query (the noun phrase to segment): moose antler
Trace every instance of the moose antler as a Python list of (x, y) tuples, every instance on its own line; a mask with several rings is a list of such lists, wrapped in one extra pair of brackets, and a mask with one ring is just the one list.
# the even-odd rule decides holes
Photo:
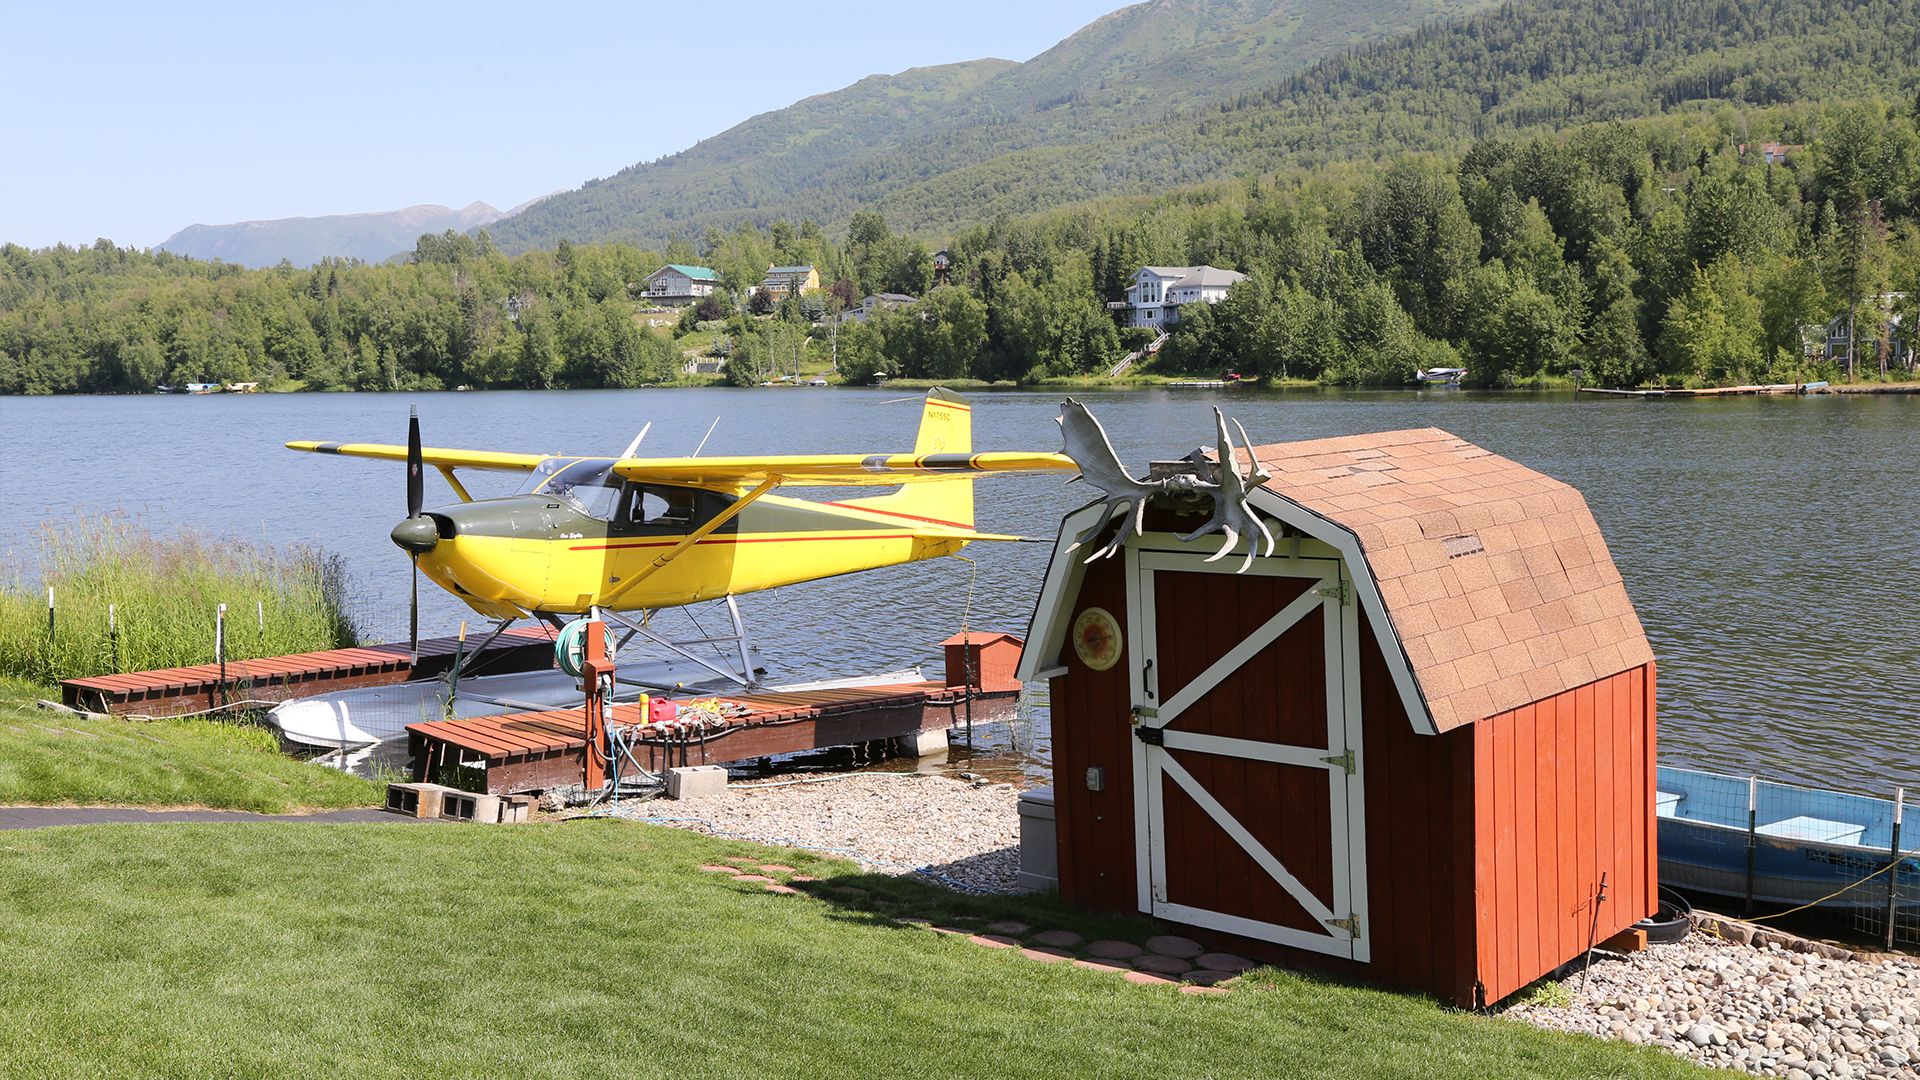
[[(1252, 451), (1252, 445), (1244, 429), (1237, 420), (1232, 421), (1247, 449), (1248, 471), (1243, 477), (1238, 453), (1227, 428), (1227, 421), (1217, 407), (1214, 411), (1218, 438), (1216, 449), (1218, 457), (1212, 515), (1200, 528), (1178, 537), (1183, 542), (1216, 532), (1224, 533), (1225, 540), (1220, 549), (1204, 561), (1209, 563), (1219, 560), (1235, 547), (1243, 536), (1249, 540), (1245, 557), (1237, 573), (1246, 572), (1256, 555), (1271, 556), (1275, 548), (1274, 538), (1258, 514), (1253, 512), (1247, 500), (1250, 490), (1263, 484), (1271, 478)], [(1252, 541), (1257, 535), (1262, 543)]]
[(1086, 563), (1114, 554), (1143, 529), (1146, 507), (1152, 499), (1206, 494), (1212, 498), (1213, 510), (1209, 520), (1198, 529), (1178, 538), (1186, 542), (1218, 531), (1226, 536), (1222, 547), (1205, 561), (1217, 561), (1238, 545), (1243, 536), (1249, 539), (1247, 554), (1238, 572), (1246, 571), (1255, 555), (1272, 555), (1275, 539), (1247, 502), (1249, 492), (1270, 478), (1253, 455), (1244, 427), (1234, 422), (1249, 459), (1249, 470), (1243, 475), (1238, 453), (1222, 413), (1215, 408), (1218, 464), (1213, 469), (1218, 481), (1205, 479), (1200, 472), (1207, 466), (1201, 451), (1189, 458), (1191, 471), (1144, 481), (1133, 478), (1124, 467), (1099, 421), (1082, 403), (1070, 398), (1064, 401), (1058, 422), (1062, 425), (1065, 453), (1081, 468), (1079, 477), (1106, 495), (1105, 511), (1100, 521), (1077, 537), (1070, 552), (1092, 541), (1117, 520), (1125, 523), (1106, 544), (1086, 558)]

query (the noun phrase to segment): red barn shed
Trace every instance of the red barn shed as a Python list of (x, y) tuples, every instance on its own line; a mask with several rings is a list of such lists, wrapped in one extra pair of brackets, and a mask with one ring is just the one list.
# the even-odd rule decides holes
[(1278, 537), (1276, 551), (1239, 574), (1240, 554), (1206, 564), (1220, 540), (1178, 541), (1198, 521), (1156, 512), (1119, 555), (1087, 564), (1073, 540), (1103, 518), (1099, 503), (1066, 517), (1031, 627), (1020, 677), (1051, 680), (1060, 893), (1074, 904), (1146, 912), (1222, 944), (1276, 960), (1309, 960), (1375, 983), (1429, 992), (1467, 1007), (1497, 1001), (1655, 911), (1655, 667), (1650, 647), (1591, 513), (1577, 490), (1434, 428), (1256, 447), (1272, 478), (1248, 499)]

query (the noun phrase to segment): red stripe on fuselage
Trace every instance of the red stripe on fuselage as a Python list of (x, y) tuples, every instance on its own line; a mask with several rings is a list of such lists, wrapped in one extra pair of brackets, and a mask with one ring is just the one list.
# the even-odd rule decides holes
[[(727, 537), (721, 538), (704, 538), (696, 542), (695, 546), (711, 544), (783, 543), (858, 540), (915, 539), (917, 534), (870, 534), (846, 536), (813, 536), (746, 538)], [(660, 547), (676, 546), (685, 540), (681, 538), (672, 540), (571, 546), (570, 550), (578, 551)]]
[(837, 502), (822, 502), (821, 505), (853, 510), (864, 513), (868, 513), (924, 522), (948, 527), (971, 530), (973, 526), (971, 524), (874, 508), (851, 503)]

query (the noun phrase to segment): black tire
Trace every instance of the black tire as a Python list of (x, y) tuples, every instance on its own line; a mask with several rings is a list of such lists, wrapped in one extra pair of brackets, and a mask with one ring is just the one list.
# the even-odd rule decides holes
[(1677, 942), (1685, 938), (1693, 929), (1692, 906), (1687, 899), (1669, 888), (1661, 887), (1659, 891), (1659, 904), (1655, 914), (1635, 924), (1633, 928), (1645, 932), (1649, 944), (1665, 944)]

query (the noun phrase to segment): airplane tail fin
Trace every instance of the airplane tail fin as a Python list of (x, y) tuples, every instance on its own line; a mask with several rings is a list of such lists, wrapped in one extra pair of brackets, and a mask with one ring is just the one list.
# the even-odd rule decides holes
[[(971, 531), (974, 521), (974, 499), (972, 476), (904, 484), (902, 490), (886, 496), (854, 500), (845, 504), (903, 519)], [(972, 453), (971, 408), (964, 397), (943, 388), (933, 388), (927, 394), (913, 454), (920, 456), (939, 454), (968, 454)]]

